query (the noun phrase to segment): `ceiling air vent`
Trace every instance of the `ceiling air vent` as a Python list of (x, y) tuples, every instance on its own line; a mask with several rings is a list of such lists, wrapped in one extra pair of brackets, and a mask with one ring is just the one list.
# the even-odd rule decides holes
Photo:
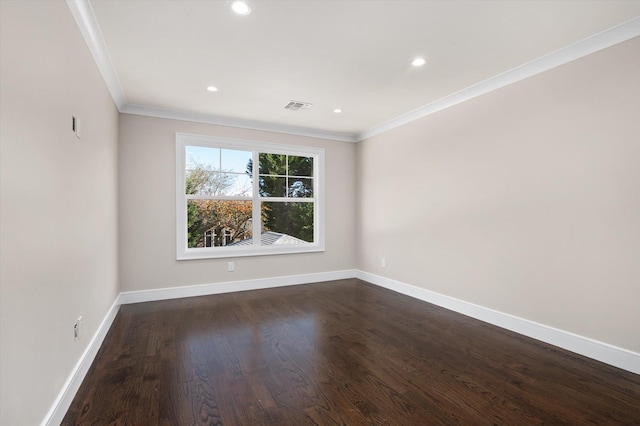
[(308, 103), (297, 101), (290, 100), (288, 103), (284, 108), (288, 110), (295, 111), (304, 110), (308, 109), (313, 105), (310, 103)]

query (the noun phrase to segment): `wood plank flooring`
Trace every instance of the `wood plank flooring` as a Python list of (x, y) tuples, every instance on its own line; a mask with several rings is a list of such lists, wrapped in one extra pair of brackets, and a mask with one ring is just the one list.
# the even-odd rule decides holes
[(435, 306), (353, 279), (316, 284), (128, 305), (122, 307), (102, 347), (64, 419), (63, 425), (448, 425), (495, 425), (562, 424), (640, 425), (640, 376), (606, 365)]

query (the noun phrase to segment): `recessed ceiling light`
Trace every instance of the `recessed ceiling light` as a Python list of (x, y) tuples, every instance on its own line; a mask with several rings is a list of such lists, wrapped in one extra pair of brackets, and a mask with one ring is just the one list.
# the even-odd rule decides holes
[(246, 2), (242, 1), (236, 1), (232, 3), (231, 7), (233, 11), (237, 14), (242, 15), (246, 15), (250, 14), (251, 10), (251, 9)]
[(338, 108), (334, 109), (333, 112), (337, 114), (342, 113), (342, 109)]
[(415, 58), (412, 62), (411, 64), (415, 67), (419, 67), (424, 65), (426, 62), (427, 61), (423, 58)]
[(216, 87), (212, 86), (208, 86), (207, 89), (208, 91), (212, 92), (216, 92), (219, 90)]

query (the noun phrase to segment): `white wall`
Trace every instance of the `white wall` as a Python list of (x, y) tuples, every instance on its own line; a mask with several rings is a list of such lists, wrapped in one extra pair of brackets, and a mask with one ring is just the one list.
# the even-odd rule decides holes
[[(68, 376), (117, 296), (117, 111), (66, 3), (62, 1), (2, 1), (0, 5), (0, 204), (0, 368), (1, 374), (0, 405), (0, 425), (35, 425), (42, 421)], [(83, 337), (76, 343), (73, 339), (73, 324), (80, 314), (84, 319)], [(82, 122), (82, 139), (77, 139), (71, 130), (71, 115), (78, 115)]]
[[(353, 267), (639, 352), (640, 252), (640, 126), (639, 39), (630, 41), (356, 144), (123, 114), (117, 112), (64, 1), (1, 0), (0, 5), (0, 343), (0, 424), (31, 425), (40, 422), (119, 292), (353, 269)], [(326, 152), (326, 251), (321, 253), (210, 260), (175, 261), (175, 132), (181, 132), (324, 148)], [(71, 326), (79, 315), (84, 317), (84, 338), (74, 343)], [(82, 138), (78, 140), (70, 130), (71, 114), (82, 119)], [(236, 272), (228, 273), (225, 262), (235, 260)], [(387, 268), (380, 267), (380, 257), (386, 257)]]
[[(273, 277), (355, 269), (355, 144), (289, 135), (174, 120), (122, 114), (120, 120), (119, 177), (120, 183), (120, 279), (123, 291), (130, 291)], [(231, 138), (325, 148), (326, 251), (321, 253), (176, 261), (175, 176), (175, 132), (227, 137)], [(235, 272), (227, 272), (227, 261), (235, 261)]]
[[(361, 142), (358, 146), (358, 269), (383, 276), (640, 353), (640, 185), (640, 39), (636, 38)], [(386, 268), (381, 267), (380, 258), (386, 257)]]

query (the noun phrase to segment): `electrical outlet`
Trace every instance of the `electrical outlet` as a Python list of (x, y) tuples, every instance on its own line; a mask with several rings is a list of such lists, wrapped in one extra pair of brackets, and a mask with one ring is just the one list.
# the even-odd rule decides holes
[(381, 267), (385, 268), (386, 266), (386, 260), (385, 258), (381, 258)]
[(234, 272), (235, 270), (235, 263), (233, 262), (228, 262), (228, 271), (230, 272)]
[(81, 328), (82, 322), (82, 316), (80, 316), (76, 321), (73, 327), (74, 337), (74, 341), (76, 341), (80, 339), (82, 332), (82, 326)]

